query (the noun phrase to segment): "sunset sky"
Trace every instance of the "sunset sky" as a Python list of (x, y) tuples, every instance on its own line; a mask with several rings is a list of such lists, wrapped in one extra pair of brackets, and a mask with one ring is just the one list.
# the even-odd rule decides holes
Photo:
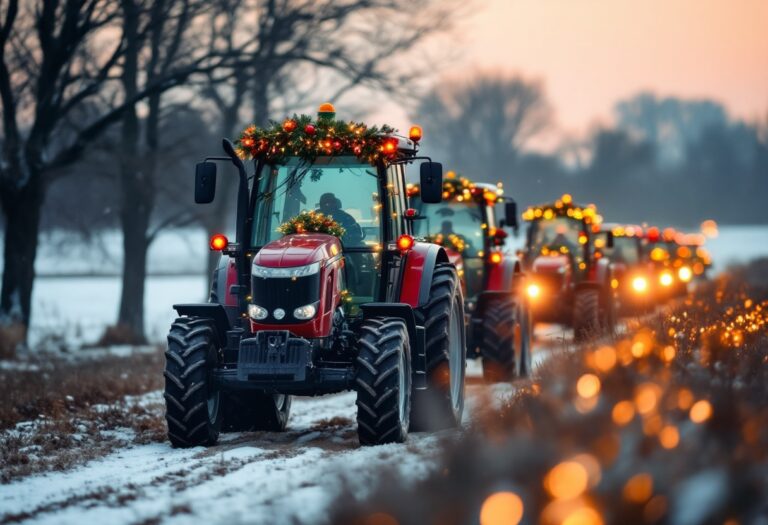
[[(461, 51), (458, 64), (465, 68), (503, 69), (543, 80), (556, 113), (558, 126), (568, 133), (583, 133), (595, 122), (609, 120), (614, 101), (646, 89), (665, 95), (712, 98), (724, 103), (732, 115), (751, 120), (768, 116), (768, 0), (474, 0), (476, 13), (460, 23), (462, 27), (454, 42)], [(401, 114), (394, 123), (401, 127), (407, 126), (407, 117)]]

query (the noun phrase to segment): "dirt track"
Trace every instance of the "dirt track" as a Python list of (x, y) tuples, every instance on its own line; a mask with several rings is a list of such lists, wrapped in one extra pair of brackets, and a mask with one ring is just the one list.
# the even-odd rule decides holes
[[(125, 445), (75, 468), (22, 477), (3, 487), (0, 493), (0, 522), (47, 523), (142, 523), (231, 522), (282, 523), (294, 519), (303, 523), (313, 523), (323, 518), (328, 505), (344, 484), (361, 497), (379, 466), (393, 465), (407, 480), (415, 480), (428, 474), (439, 441), (456, 435), (455, 430), (432, 434), (412, 434), (407, 444), (360, 448), (356, 438), (354, 393), (349, 392), (325, 397), (295, 399), (288, 431), (284, 433), (241, 433), (224, 435), (218, 446), (207, 449), (175, 450), (166, 443), (132, 444), (129, 429), (125, 430)], [(479, 403), (497, 402), (512, 392), (513, 385), (499, 384), (488, 387), (481, 383), (479, 363), (470, 361), (468, 367), (467, 404), (464, 421), (468, 423)], [(566, 347), (568, 334), (553, 325), (537, 328), (534, 362), (542, 362), (550, 352)], [(130, 406), (137, 406), (161, 416), (163, 408), (160, 392), (154, 391), (130, 400)], [(10, 432), (23, 432), (31, 426), (22, 423)], [(120, 439), (120, 431), (112, 430), (111, 438)]]

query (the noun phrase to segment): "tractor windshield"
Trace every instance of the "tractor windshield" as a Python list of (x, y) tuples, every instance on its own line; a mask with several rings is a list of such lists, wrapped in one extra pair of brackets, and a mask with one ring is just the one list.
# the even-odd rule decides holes
[(276, 230), (280, 225), (304, 211), (318, 211), (330, 216), (344, 228), (345, 232), (341, 239), (344, 249), (351, 249), (360, 251), (375, 250), (381, 241), (380, 200), (376, 168), (353, 157), (338, 157), (334, 158), (319, 158), (312, 165), (295, 158), (291, 159), (284, 165), (265, 168), (258, 185), (258, 193), (254, 210), (253, 246), (262, 246), (283, 236)]
[(531, 227), (532, 229), (529, 241), (529, 248), (534, 253), (540, 253), (543, 249), (552, 250), (559, 250), (565, 253), (577, 254), (581, 251), (579, 247), (582, 243), (579, 238), (584, 230), (583, 222), (581, 221), (566, 217), (555, 217), (555, 218), (543, 220), (538, 220), (532, 223)]
[(426, 217), (426, 220), (414, 221), (414, 233), (461, 254), (464, 259), (481, 257), (484, 248), (482, 227), (483, 223), (481, 208), (473, 203), (465, 203), (453, 201), (444, 202), (439, 204), (424, 204), (417, 200), (420, 215)]
[(640, 256), (637, 239), (633, 237), (623, 236), (618, 236), (614, 238), (614, 243), (612, 249), (606, 246), (600, 247), (605, 255), (612, 261), (629, 265), (637, 265), (640, 261)]

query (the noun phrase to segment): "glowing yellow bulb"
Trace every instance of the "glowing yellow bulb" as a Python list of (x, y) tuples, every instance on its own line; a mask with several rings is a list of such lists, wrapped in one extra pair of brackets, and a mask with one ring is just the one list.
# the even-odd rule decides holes
[(660, 284), (663, 286), (667, 287), (673, 284), (673, 277), (670, 272), (665, 272), (661, 274), (660, 279)]
[(639, 276), (632, 279), (632, 286), (635, 291), (639, 293), (643, 293), (647, 291), (648, 285), (647, 278)]
[(526, 289), (527, 294), (529, 298), (533, 299), (537, 299), (540, 296), (541, 292), (539, 285), (535, 284), (529, 284)]
[(692, 278), (692, 273), (691, 269), (687, 266), (682, 266), (678, 271), (678, 276), (682, 282), (689, 282)]

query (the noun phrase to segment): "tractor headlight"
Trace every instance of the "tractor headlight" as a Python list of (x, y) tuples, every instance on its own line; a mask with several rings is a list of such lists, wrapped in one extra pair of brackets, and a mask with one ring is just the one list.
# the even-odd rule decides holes
[(682, 282), (689, 282), (692, 278), (692, 273), (691, 269), (687, 266), (682, 266), (678, 271), (678, 276)]
[(320, 262), (316, 262), (311, 264), (303, 266), (284, 268), (275, 268), (258, 265), (254, 263), (252, 266), (252, 275), (257, 277), (266, 278), (295, 278), (313, 275), (319, 272), (320, 268)]
[(248, 304), (248, 314), (251, 319), (258, 320), (262, 320), (267, 318), (268, 312), (265, 308), (254, 304)]
[(311, 319), (316, 315), (317, 309), (315, 304), (307, 304), (309, 305), (302, 306), (295, 309), (293, 313), (295, 318), (301, 320), (307, 320)]
[(632, 287), (635, 292), (640, 293), (645, 293), (648, 287), (648, 283), (646, 278), (641, 276), (636, 276), (632, 281)]
[(666, 287), (670, 286), (673, 282), (673, 277), (671, 273), (666, 271), (660, 275), (659, 280), (659, 281), (661, 285)]
[(541, 289), (539, 285), (534, 283), (530, 283), (526, 288), (526, 292), (529, 298), (533, 300), (537, 299), (541, 294)]

